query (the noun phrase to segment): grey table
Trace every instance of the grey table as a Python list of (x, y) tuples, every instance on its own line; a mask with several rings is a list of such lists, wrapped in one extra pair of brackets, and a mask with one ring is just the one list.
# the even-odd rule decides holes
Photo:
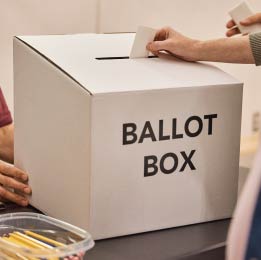
[(219, 221), (209, 222), (207, 223), (169, 229), (122, 237), (96, 241), (96, 245), (91, 251), (87, 252), (86, 259), (95, 260), (147, 260), (171, 260), (175, 259), (198, 260), (223, 260), (224, 258), (225, 246), (220, 246), (215, 249), (200, 253), (206, 249), (218, 244), (224, 244), (227, 234), (229, 224), (230, 220), (221, 220)]
[[(139, 234), (127, 236), (96, 241), (95, 247), (86, 254), (85, 259), (90, 260), (171, 260), (175, 259), (194, 260), (224, 260), (224, 255), (225, 247), (223, 246), (217, 248), (206, 252), (201, 252), (202, 250), (224, 242), (226, 239), (228, 228), (230, 220), (221, 220), (211, 222), (186, 226)], [(16, 212), (37, 212), (37, 210), (32, 207), (22, 208), (12, 204), (8, 204), (6, 209), (1, 209), (0, 214)]]

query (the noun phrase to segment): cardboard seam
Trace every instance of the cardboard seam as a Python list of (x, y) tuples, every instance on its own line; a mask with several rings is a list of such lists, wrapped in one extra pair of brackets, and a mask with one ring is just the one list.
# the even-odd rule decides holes
[(93, 208), (92, 201), (92, 185), (93, 181), (92, 166), (93, 165), (92, 160), (92, 156), (93, 144), (92, 139), (93, 127), (91, 127), (94, 124), (92, 123), (93, 117), (93, 98), (91, 98), (90, 102), (89, 123), (90, 121), (90, 136), (89, 134), (90, 142), (90, 148), (89, 153), (90, 151), (89, 172), (90, 170), (89, 179), (89, 218), (88, 229), (91, 230), (92, 226), (92, 219), (93, 211), (92, 206)]
[[(185, 87), (179, 86), (181, 87), (173, 87), (157, 89), (136, 90), (123, 91), (119, 91), (102, 93), (96, 93), (92, 94), (95, 95), (97, 97), (104, 97), (110, 95), (131, 95), (135, 94), (137, 95), (149, 92), (160, 92), (165, 91), (163, 92), (170, 91), (190, 91), (196, 88), (193, 86), (189, 87)], [(212, 84), (201, 86), (199, 86), (200, 89), (211, 88), (222, 88), (233, 87), (242, 88), (242, 92), (243, 90), (244, 83), (242, 82), (236, 82), (234, 83), (226, 83), (221, 85), (217, 84)]]

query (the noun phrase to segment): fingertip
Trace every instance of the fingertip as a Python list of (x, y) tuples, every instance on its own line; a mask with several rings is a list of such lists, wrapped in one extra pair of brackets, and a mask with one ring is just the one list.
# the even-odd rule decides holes
[(153, 51), (150, 52), (155, 56), (159, 56), (159, 52)]
[(151, 44), (153, 43), (149, 42), (146, 46), (146, 48), (149, 52), (151, 49)]
[(22, 177), (23, 182), (24, 181), (28, 181), (28, 175), (27, 174), (23, 174)]
[(155, 42), (152, 42), (147, 45), (147, 50), (151, 52), (155, 51), (154, 50), (155, 44)]
[(226, 27), (229, 29), (235, 26), (235, 22), (232, 20), (231, 20), (227, 22)]
[(236, 27), (234, 28), (233, 28), (227, 31), (226, 34), (227, 37), (231, 37), (235, 35), (240, 34), (240, 30)]
[(230, 35), (229, 31), (226, 32), (226, 37), (231, 37), (231, 33)]
[(247, 19), (240, 21), (240, 24), (243, 25), (249, 25), (250, 24), (250, 20), (248, 19)]
[(24, 193), (29, 194), (27, 195), (31, 194), (32, 191), (30, 187), (26, 187), (23, 189)]
[(23, 199), (21, 202), (21, 206), (26, 207), (29, 205), (29, 201), (27, 199)]
[(154, 53), (158, 53), (158, 52), (167, 48), (168, 48), (169, 42), (170, 41), (166, 40), (164, 41), (155, 41), (150, 44), (150, 51)]

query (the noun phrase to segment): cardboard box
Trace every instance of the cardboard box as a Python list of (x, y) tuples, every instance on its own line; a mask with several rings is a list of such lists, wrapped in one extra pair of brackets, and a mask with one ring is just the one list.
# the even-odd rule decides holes
[(139, 59), (127, 59), (134, 38), (133, 34), (103, 35), (88, 34), (80, 35), (18, 37), (14, 38), (15, 127), (15, 164), (28, 172), (33, 190), (31, 201), (33, 205), (48, 214), (89, 230), (95, 239), (99, 239), (190, 224), (231, 217), (237, 199), (242, 96), (242, 83), (213, 66), (202, 63), (191, 63), (168, 59), (151, 58)]

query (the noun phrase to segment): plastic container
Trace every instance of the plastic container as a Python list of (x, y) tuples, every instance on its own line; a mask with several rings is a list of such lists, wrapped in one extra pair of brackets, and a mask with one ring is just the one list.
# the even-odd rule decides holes
[[(29, 259), (56, 259), (74, 256), (76, 257), (73, 259), (82, 259), (85, 252), (92, 248), (94, 246), (94, 242), (88, 232), (69, 224), (56, 219), (39, 214), (33, 213), (14, 213), (10, 214), (5, 214), (0, 216), (0, 259), (20, 259), (24, 260)], [(18, 244), (10, 240), (16, 240), (15, 236), (20, 235), (23, 240), (23, 235), (28, 236), (29, 232), (31, 236), (36, 234), (38, 237), (30, 237), (34, 242), (34, 238), (41, 243), (42, 241), (45, 248), (28, 248), (28, 246), (20, 242), (18, 237)], [(41, 240), (45, 238), (49, 239), (48, 242), (45, 240)], [(52, 244), (56, 240), (57, 245)]]

